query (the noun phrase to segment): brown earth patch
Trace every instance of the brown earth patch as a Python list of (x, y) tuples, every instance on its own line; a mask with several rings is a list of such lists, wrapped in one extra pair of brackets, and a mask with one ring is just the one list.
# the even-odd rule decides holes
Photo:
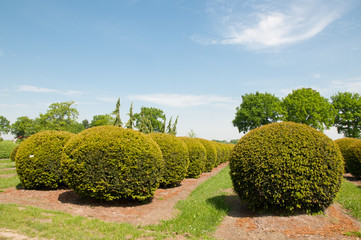
[(356, 185), (361, 186), (361, 178), (357, 177), (355, 177), (351, 174), (349, 173), (345, 173), (344, 176), (344, 178), (353, 183)]
[(346, 236), (345, 233), (356, 231), (360, 231), (361, 227), (360, 222), (347, 215), (346, 211), (337, 203), (330, 206), (323, 215), (311, 215), (303, 214), (292, 216), (283, 216), (259, 214), (255, 213), (248, 209), (246, 205), (242, 203), (237, 195), (233, 193), (226, 197), (226, 201), (231, 208), (228, 214), (217, 229), (214, 236), (219, 239), (305, 239), (322, 240), (330, 239), (334, 240), (339, 239), (358, 239), (358, 238)]

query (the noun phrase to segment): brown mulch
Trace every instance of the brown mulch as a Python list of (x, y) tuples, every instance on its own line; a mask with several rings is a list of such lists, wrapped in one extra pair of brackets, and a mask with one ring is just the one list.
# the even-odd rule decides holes
[(212, 176), (216, 175), (222, 169), (227, 166), (227, 162), (207, 173), (203, 173), (198, 179), (186, 179), (181, 182), (180, 186), (172, 188), (156, 190), (154, 197), (150, 202), (144, 204), (128, 202), (116, 202), (100, 203), (96, 201), (82, 198), (77, 195), (73, 190), (65, 189), (45, 191), (33, 190), (28, 190), (11, 188), (0, 193), (0, 203), (13, 203), (21, 205), (25, 205), (38, 207), (50, 210), (57, 210), (70, 213), (71, 214), (84, 216), (114, 222), (126, 222), (137, 225), (141, 225), (158, 224), (162, 220), (173, 218), (177, 211), (174, 207), (177, 202), (184, 199), (200, 184)]

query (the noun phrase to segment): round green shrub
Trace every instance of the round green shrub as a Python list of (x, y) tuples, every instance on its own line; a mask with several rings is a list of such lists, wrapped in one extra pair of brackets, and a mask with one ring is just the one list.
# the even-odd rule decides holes
[(20, 145), (21, 144), (17, 144), (13, 149), (10, 155), (10, 159), (11, 161), (15, 161), (16, 154), (18, 149)]
[(100, 126), (87, 129), (72, 137), (67, 143), (64, 148), (62, 160), (62, 166), (65, 182), (81, 196), (93, 198), (103, 201), (109, 201), (119, 199), (130, 199), (142, 201), (146, 200), (154, 196), (154, 192), (158, 188), (162, 173), (164, 163), (160, 148), (152, 138), (137, 131), (114, 126)]
[(211, 142), (214, 146), (216, 150), (217, 154), (216, 153), (217, 157), (215, 163), (213, 167), (217, 167), (218, 165), (222, 163), (224, 156), (223, 149), (222, 151), (221, 143), (216, 142), (212, 141)]
[(40, 132), (31, 136), (22, 142), (17, 151), (15, 160), (16, 164), (16, 168), (19, 178), (25, 189), (55, 189), (62, 185), (63, 185), (63, 178), (60, 166), (60, 162), (64, 145), (74, 134), (63, 131), (43, 131), (45, 132)]
[(234, 189), (241, 199), (247, 203), (251, 209), (285, 213), (302, 212), (319, 212), (331, 204), (340, 187), (344, 168), (341, 152), (335, 143), (323, 133), (309, 126), (291, 122), (283, 122), (265, 125), (251, 131), (241, 138), (233, 150), (230, 159), (230, 172)]
[(187, 175), (186, 177), (191, 178), (199, 178), (199, 177), (203, 171), (206, 159), (206, 150), (204, 146), (197, 139), (186, 137), (178, 137), (183, 141), (184, 141), (187, 146), (188, 151), (189, 155), (189, 163)]
[(352, 175), (356, 177), (361, 177), (361, 140), (359, 139), (358, 139), (352, 143), (348, 149), (346, 153), (346, 157), (345, 157), (347, 164), (347, 168)]
[(11, 153), (13, 149), (18, 145), (16, 144), (11, 141), (6, 140), (4, 141), (0, 141), (0, 159), (10, 158)]
[(334, 142), (338, 145), (341, 152), (343, 156), (345, 164), (345, 172), (349, 172), (348, 167), (349, 163), (350, 165), (348, 158), (348, 150), (352, 143), (358, 140), (359, 139), (353, 138), (345, 137), (347, 138), (343, 138), (335, 140)]
[(164, 161), (164, 168), (160, 184), (165, 187), (171, 187), (175, 186), (181, 182), (185, 178), (187, 174), (189, 163), (189, 157), (188, 150), (186, 144), (175, 136), (170, 134), (160, 133), (152, 133), (148, 135), (159, 145)]
[(206, 159), (203, 172), (210, 172), (216, 166), (217, 162), (217, 150), (215, 146), (211, 141), (205, 139), (199, 138), (195, 138), (202, 143), (206, 150)]

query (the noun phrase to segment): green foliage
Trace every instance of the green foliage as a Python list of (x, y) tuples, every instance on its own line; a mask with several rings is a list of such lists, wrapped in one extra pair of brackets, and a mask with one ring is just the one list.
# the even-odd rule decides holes
[(349, 148), (353, 142), (359, 140), (355, 138), (342, 138), (334, 141), (339, 147), (340, 150), (343, 156), (345, 164), (345, 171), (348, 172), (349, 172), (348, 167), (350, 161), (348, 159), (348, 152)]
[(203, 171), (206, 172), (210, 172), (216, 166), (217, 162), (217, 150), (213, 142), (210, 141), (205, 139), (200, 138), (196, 138), (197, 140), (201, 142), (201, 144), (205, 147), (206, 151), (206, 159)]
[(48, 111), (44, 114), (40, 114), (40, 118), (39, 119), (41, 127), (41, 130), (57, 130), (68, 131), (70, 130), (68, 129), (73, 127), (70, 125), (76, 124), (76, 118), (77, 120), (79, 113), (78, 111), (75, 107), (71, 106), (75, 104), (75, 102), (73, 101), (68, 101), (70, 102), (66, 102), (54, 103), (50, 105)]
[(190, 131), (187, 136), (191, 138), (197, 138), (197, 134), (195, 133), (193, 129), (190, 129)]
[[(172, 117), (170, 118), (167, 128), (167, 133), (170, 134), (175, 135), (177, 134), (177, 130), (176, 130), (179, 117), (178, 115), (174, 123), (172, 123)], [(164, 125), (165, 127), (165, 122)]]
[(82, 124), (84, 128), (85, 129), (86, 129), (90, 128), (90, 124), (88, 120), (86, 119), (85, 118), (82, 122)]
[(353, 176), (357, 177), (361, 177), (361, 140), (359, 139), (355, 140), (357, 141), (352, 142), (346, 153), (345, 159), (347, 159), (346, 162), (347, 169)]
[(206, 159), (206, 150), (202, 143), (196, 139), (188, 137), (179, 137), (179, 139), (183, 140), (187, 146), (188, 151), (189, 155), (189, 163), (187, 175), (188, 178), (199, 178), (199, 177), (203, 171)]
[(16, 144), (16, 145), (11, 152), (10, 156), (10, 160), (13, 161), (15, 161), (16, 154), (18, 149), (20, 145), (21, 144)]
[(173, 135), (162, 133), (152, 133), (148, 135), (158, 144), (161, 149), (164, 161), (164, 168), (161, 181), (161, 185), (168, 187), (172, 187), (180, 183), (186, 176), (188, 171), (189, 161), (189, 156), (187, 146), (184, 142)]
[(243, 201), (247, 202), (253, 210), (263, 210), (278, 212), (292, 213), (300, 211), (311, 212), (319, 212), (331, 204), (340, 187), (344, 168), (341, 152), (335, 143), (320, 131), (306, 125), (289, 122), (268, 124), (251, 131), (241, 138), (233, 150), (230, 159), (231, 177), (235, 191)]
[(16, 144), (11, 141), (5, 140), (6, 141), (1, 141), (0, 144), (0, 159), (9, 158), (10, 158), (10, 156), (13, 150), (17, 145), (18, 144)]
[(10, 129), (10, 121), (5, 118), (4, 116), (0, 116), (0, 136), (2, 132), (3, 133), (5, 134), (9, 133)]
[(15, 161), (18, 175), (25, 189), (55, 189), (63, 184), (63, 178), (60, 166), (61, 157), (64, 145), (74, 134), (63, 131), (44, 131), (33, 135), (25, 140), (19, 147), (17, 151)]
[(329, 103), (327, 99), (321, 96), (319, 92), (310, 88), (303, 88), (301, 89), (293, 90), (292, 93), (286, 96), (283, 101), (283, 105), (285, 109), (285, 113), (284, 120), (293, 122), (306, 124), (322, 131), (329, 128), (333, 125), (336, 112), (333, 106)]
[(93, 118), (90, 124), (90, 127), (102, 126), (109, 125), (113, 125), (114, 123), (114, 119), (110, 114), (107, 114), (103, 115), (97, 115), (93, 116)]
[(120, 127), (122, 126), (122, 122), (120, 116), (120, 99), (119, 97), (116, 104), (116, 108), (112, 113), (114, 116), (115, 114), (114, 126), (118, 126)]
[(158, 188), (164, 163), (161, 151), (158, 145), (148, 136), (134, 130), (111, 126), (101, 126), (87, 129), (71, 138), (65, 145), (62, 160), (62, 166), (65, 182), (79, 194), (84, 197), (89, 197), (101, 200), (108, 201), (119, 199), (132, 199), (143, 201), (153, 197), (154, 191)]
[(344, 92), (342, 93), (340, 92), (331, 97), (332, 101), (332, 104), (336, 110), (337, 113), (335, 119), (334, 125), (337, 127), (338, 133), (342, 133), (346, 137), (361, 138), (361, 96), (357, 93)]
[(240, 106), (236, 108), (235, 118), (232, 122), (234, 126), (238, 128), (239, 132), (245, 133), (252, 129), (256, 128), (263, 125), (271, 123), (276, 122), (281, 119), (283, 112), (282, 103), (280, 99), (271, 94), (267, 93), (261, 93), (257, 92), (254, 94), (246, 94), (242, 96), (242, 102)]
[(135, 126), (142, 132), (144, 133), (159, 132), (164, 132), (164, 125), (165, 115), (163, 111), (163, 110), (151, 107), (142, 107), (140, 113), (138, 113), (134, 114), (134, 118), (136, 122)]
[(40, 130), (40, 127), (39, 120), (33, 120), (26, 116), (22, 116), (22, 117), (17, 118), (17, 121), (11, 125), (11, 133), (15, 135), (17, 139), (18, 138), (26, 138), (36, 133)]
[(129, 118), (128, 122), (127, 122), (125, 127), (129, 129), (133, 129), (135, 118), (134, 119), (133, 108), (133, 103), (132, 101), (131, 106), (129, 112), (127, 115), (129, 116)]

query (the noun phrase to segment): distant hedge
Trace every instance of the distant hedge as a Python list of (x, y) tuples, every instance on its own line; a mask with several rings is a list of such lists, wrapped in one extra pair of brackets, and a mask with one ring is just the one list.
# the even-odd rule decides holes
[(217, 164), (217, 150), (213, 142), (210, 141), (205, 139), (199, 138), (195, 138), (204, 146), (206, 150), (206, 159), (204, 167), (204, 172), (210, 172)]
[(19, 144), (16, 144), (11, 141), (6, 140), (4, 141), (0, 141), (0, 159), (10, 158), (10, 157), (12, 150)]
[(170, 187), (174, 186), (178, 184), (186, 177), (188, 169), (189, 163), (189, 157), (187, 145), (183, 141), (179, 139), (175, 136), (170, 134), (160, 133), (152, 133), (148, 135), (158, 144), (161, 149), (164, 161), (164, 168), (161, 180), (161, 185), (166, 187)]
[(350, 173), (354, 176), (357, 177), (361, 177), (361, 139), (357, 139), (357, 140), (353, 142), (347, 150), (346, 154), (347, 164), (347, 168)]
[(60, 162), (64, 145), (74, 134), (63, 131), (43, 131), (45, 132), (40, 132), (31, 136), (22, 142), (17, 151), (15, 160), (16, 164), (16, 168), (19, 178), (25, 189), (55, 189), (62, 185), (63, 185), (63, 177), (60, 165)]
[(345, 171), (348, 172), (349, 172), (349, 169), (350, 161), (348, 158), (348, 153), (350, 146), (356, 141), (360, 139), (345, 137), (347, 138), (344, 138), (338, 139), (334, 141), (339, 147), (343, 156), (345, 163)]
[(189, 165), (187, 175), (188, 178), (198, 178), (201, 174), (203, 171), (206, 159), (206, 150), (199, 140), (193, 138), (185, 137), (178, 137), (183, 141), (184, 141), (187, 146), (188, 151), (189, 155)]
[(159, 186), (164, 165), (162, 154), (160, 148), (152, 138), (137, 131), (114, 126), (101, 126), (87, 129), (72, 137), (65, 146), (62, 161), (62, 170), (63, 168), (66, 183), (76, 191), (80, 195), (84, 197), (89, 197), (105, 201), (109, 201), (119, 199), (131, 199), (143, 201), (153, 197), (155, 191)]

